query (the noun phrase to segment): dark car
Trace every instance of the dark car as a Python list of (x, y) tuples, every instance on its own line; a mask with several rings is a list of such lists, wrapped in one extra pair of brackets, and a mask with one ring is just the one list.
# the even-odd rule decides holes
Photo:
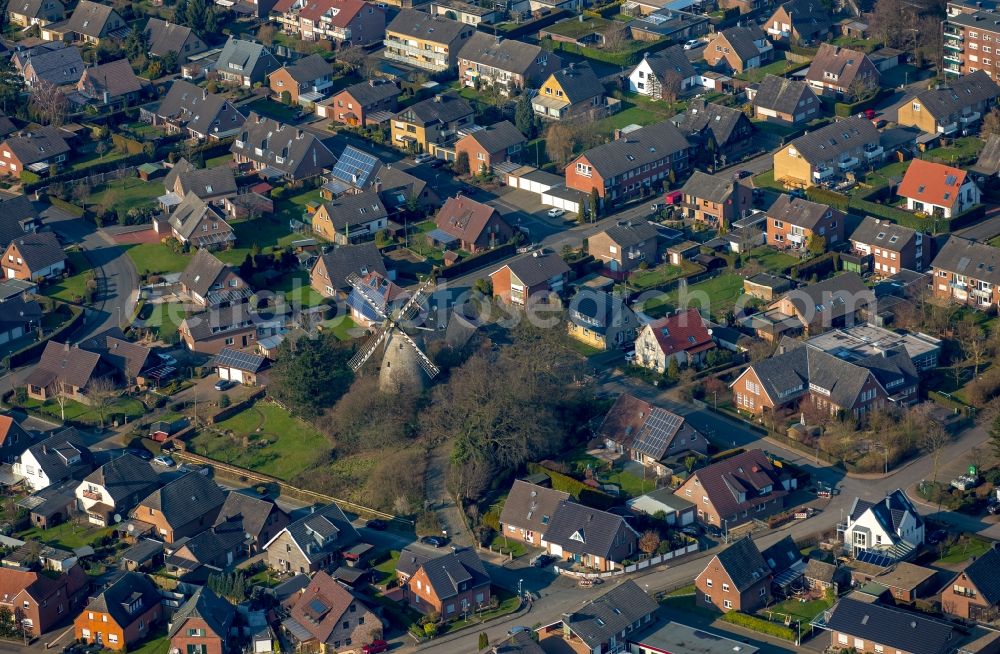
[(382, 531), (386, 530), (388, 525), (386, 521), (379, 519), (373, 519), (366, 522), (366, 527), (373, 530)]
[(152, 453), (145, 449), (139, 448), (130, 448), (126, 450), (126, 453), (132, 455), (145, 461), (149, 461), (153, 458)]
[(427, 544), (437, 548), (443, 547), (447, 542), (446, 538), (435, 536), (425, 536), (420, 539), (421, 543)]
[(930, 544), (936, 544), (943, 541), (947, 536), (947, 530), (939, 529), (930, 534), (926, 541)]
[(546, 554), (539, 554), (532, 562), (533, 567), (543, 568), (550, 564), (555, 558), (551, 556)]
[(743, 169), (734, 173), (734, 179), (739, 180), (750, 176), (751, 172), (747, 170)]

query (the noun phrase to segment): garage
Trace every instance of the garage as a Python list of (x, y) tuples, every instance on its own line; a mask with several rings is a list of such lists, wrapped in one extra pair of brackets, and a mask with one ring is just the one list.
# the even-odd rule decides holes
[(584, 201), (581, 192), (561, 187), (552, 188), (541, 194), (541, 201), (543, 205), (560, 208), (570, 213), (579, 214)]
[(267, 358), (258, 355), (230, 348), (223, 348), (216, 357), (214, 364), (217, 369), (219, 378), (230, 381), (251, 386), (257, 385), (258, 376), (267, 366)]

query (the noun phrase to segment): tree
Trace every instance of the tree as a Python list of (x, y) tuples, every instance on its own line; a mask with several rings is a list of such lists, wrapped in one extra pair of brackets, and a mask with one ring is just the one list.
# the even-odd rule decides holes
[(600, 213), (600, 198), (596, 188), (592, 188), (589, 197), (589, 218), (590, 222), (595, 222), (598, 220)]
[(627, 27), (618, 25), (617, 21), (611, 21), (611, 27), (605, 31), (603, 36), (604, 40), (604, 49), (612, 53), (620, 52), (625, 46), (628, 36)]
[(68, 102), (64, 93), (54, 84), (46, 80), (38, 80), (30, 92), (30, 108), (39, 121), (45, 124), (58, 126), (63, 123), (66, 115)]
[(994, 134), (1000, 134), (1000, 108), (994, 108), (984, 117), (982, 125), (982, 135), (984, 138)]
[(353, 374), (346, 364), (351, 355), (351, 351), (338, 343), (336, 337), (330, 333), (316, 338), (286, 339), (279, 348), (279, 358), (272, 370), (269, 393), (305, 418), (317, 417), (326, 407), (333, 406), (349, 387)]
[(277, 29), (273, 24), (265, 24), (257, 31), (257, 40), (264, 45), (269, 47), (273, 44)]
[(994, 420), (991, 428), (989, 432), (990, 438), (990, 446), (993, 450), (994, 456), (1000, 458), (1000, 414)]
[(15, 113), (14, 109), (21, 105), (21, 96), (24, 90), (24, 82), (23, 78), (17, 71), (13, 65), (11, 58), (4, 58), (0, 63), (0, 106), (5, 114), (11, 114)]
[(932, 456), (933, 466), (933, 482), (937, 483), (938, 466), (940, 454), (943, 449), (948, 443), (950, 439), (949, 434), (938, 424), (934, 422), (927, 422), (925, 426), (921, 444), (923, 449)]
[(672, 382), (677, 382), (680, 378), (680, 368), (676, 358), (672, 357), (669, 362), (667, 368), (666, 374), (668, 379)]
[(454, 166), (455, 172), (460, 175), (466, 175), (470, 174), (470, 165), (469, 156), (467, 151), (462, 151), (457, 154)]
[(483, 650), (489, 647), (489, 637), (487, 633), (481, 632), (478, 637), (478, 649)]
[(826, 251), (826, 238), (818, 234), (814, 233), (810, 238), (807, 245), (808, 251), (816, 257)]
[(518, 99), (515, 108), (515, 125), (520, 132), (530, 139), (534, 137), (536, 120), (530, 99), (527, 94), (522, 94)]
[(962, 349), (974, 365), (974, 378), (979, 376), (980, 367), (989, 350), (989, 343), (982, 328), (977, 323), (974, 316), (970, 315), (957, 324), (957, 336)]
[(142, 57), (144, 57), (149, 50), (148, 40), (144, 31), (139, 28), (137, 24), (133, 24), (124, 42), (123, 47), (124, 53), (129, 60), (133, 62)]
[(100, 419), (100, 425), (103, 430), (107, 415), (119, 393), (112, 379), (106, 376), (93, 379), (87, 386), (87, 396), (90, 402), (91, 407), (96, 411)]
[(172, 50), (167, 52), (164, 56), (160, 58), (161, 67), (163, 74), (172, 74), (177, 72), (179, 68), (179, 63), (178, 54)]
[(562, 165), (566, 164), (573, 153), (574, 148), (576, 144), (576, 138), (573, 132), (568, 126), (558, 123), (552, 123), (547, 129), (545, 134), (546, 144), (546, 152), (550, 160), (558, 164)]
[(639, 541), (639, 547), (641, 551), (650, 556), (656, 551), (660, 544), (661, 539), (658, 533), (652, 530), (648, 530), (644, 532)]
[(676, 102), (682, 88), (683, 79), (681, 74), (674, 70), (668, 70), (664, 72), (662, 81), (660, 83), (660, 97), (664, 102), (672, 104)]

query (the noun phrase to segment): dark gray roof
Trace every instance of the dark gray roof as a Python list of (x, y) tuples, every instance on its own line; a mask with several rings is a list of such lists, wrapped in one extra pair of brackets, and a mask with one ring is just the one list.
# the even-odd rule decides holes
[(932, 263), (932, 267), (994, 284), (1000, 284), (1000, 249), (981, 243), (969, 240), (956, 236), (951, 236), (937, 254)]
[(124, 552), (120, 560), (137, 564), (141, 564), (163, 553), (164, 545), (162, 542), (149, 538), (140, 538), (137, 543)]
[(493, 36), (477, 30), (465, 43), (459, 51), (459, 58), (519, 75), (525, 75), (528, 69), (543, 51), (540, 46), (511, 39), (499, 41)]
[(695, 170), (691, 177), (686, 182), (681, 190), (684, 195), (690, 195), (700, 200), (707, 200), (718, 203), (723, 203), (730, 198), (735, 187), (738, 183), (724, 174), (716, 176), (708, 174), (699, 170)]
[(543, 253), (536, 251), (510, 261), (507, 266), (516, 277), (527, 286), (535, 286), (555, 277), (569, 272), (569, 267), (560, 255), (551, 252)]
[(457, 38), (464, 31), (468, 30), (475, 31), (475, 27), (440, 16), (431, 16), (430, 14), (412, 9), (402, 9), (397, 15), (386, 27), (386, 31), (437, 43), (450, 43)]
[(678, 76), (680, 81), (695, 76), (696, 72), (681, 45), (674, 45), (655, 53), (644, 53), (644, 60), (658, 79), (662, 82), (668, 73)]
[(185, 80), (175, 80), (161, 102), (156, 112), (158, 116), (163, 116), (179, 123), (194, 132), (205, 135), (230, 132), (238, 129), (245, 123), (246, 117), (221, 95), (213, 94)]
[(169, 170), (163, 179), (164, 187), (167, 192), (172, 192), (175, 186), (176, 179), (180, 176), (181, 173), (195, 170), (196, 166), (183, 157), (180, 157)]
[[(174, 542), (175, 556), (204, 565), (210, 565), (218, 567), (228, 562), (227, 554), (236, 553), (242, 549), (247, 539), (241, 525), (236, 522), (225, 522), (204, 530), (182, 542)], [(175, 551), (182, 548), (188, 551), (181, 555)]]
[[(817, 53), (811, 63), (806, 75), (807, 80), (823, 84), (828, 82), (827, 74), (835, 75), (836, 85), (841, 88), (849, 88), (854, 82), (858, 75), (862, 73), (863, 65), (867, 59), (870, 66), (869, 70), (874, 70), (874, 66), (863, 51), (849, 49), (828, 43), (821, 43)], [(879, 71), (875, 70), (876, 76)]]
[(232, 148), (233, 152), (281, 172), (286, 176), (298, 179), (312, 176), (318, 174), (325, 168), (332, 167), (337, 160), (327, 146), (313, 133), (251, 112), (244, 124)]
[(839, 157), (843, 153), (848, 152), (870, 143), (878, 144), (879, 140), (879, 133), (872, 121), (865, 118), (856, 116), (833, 123), (795, 139), (791, 144), (805, 160), (811, 163), (817, 163)]
[(321, 56), (317, 54), (313, 54), (297, 60), (293, 63), (283, 67), (294, 81), (301, 83), (310, 82), (333, 74), (333, 66)]
[(675, 153), (687, 150), (691, 146), (686, 138), (671, 121), (667, 120), (628, 133), (613, 141), (587, 150), (582, 155), (600, 174), (606, 180), (626, 172), (663, 159), (670, 159)]
[(720, 145), (727, 144), (734, 136), (737, 140), (753, 128), (746, 116), (740, 109), (728, 107), (699, 99), (691, 102), (685, 111), (671, 119), (683, 134), (689, 137), (711, 133), (716, 143)]
[(345, 228), (351, 228), (378, 220), (387, 218), (388, 214), (377, 192), (371, 190), (360, 193), (342, 195), (331, 201), (323, 204), (330, 217), (334, 230), (339, 233), (343, 232)]
[(635, 581), (628, 580), (564, 618), (564, 623), (591, 649), (597, 649), (609, 643), (612, 637), (619, 636), (631, 626), (656, 612), (659, 606), (657, 602), (643, 591)]
[(92, 459), (90, 451), (84, 445), (80, 434), (73, 428), (67, 428), (33, 445), (28, 449), (48, 478), (51, 484), (65, 480), (75, 475), (90, 472), (92, 465)]
[(111, 98), (139, 92), (143, 89), (143, 82), (135, 74), (128, 60), (123, 58), (98, 65), (89, 67), (84, 71), (77, 88), (79, 93), (85, 97), (95, 100), (102, 101), (106, 94)]
[(76, 84), (85, 67), (80, 51), (76, 46), (67, 46), (59, 41), (57, 45), (49, 44), (29, 49), (23, 52), (15, 53), (14, 60), (20, 62), (20, 69), (24, 70), (29, 63), (38, 79), (47, 81), (57, 86)]
[(30, 18), (43, 17), (61, 19), (64, 14), (65, 9), (63, 4), (57, 0), (16, 0), (9, 5), (8, 13), (22, 15)]
[(222, 213), (217, 207), (208, 204), (192, 192), (189, 192), (180, 203), (174, 209), (169, 218), (169, 222), (172, 228), (185, 239), (190, 239), (203, 218), (217, 222), (225, 223)]
[(828, 31), (833, 23), (832, 15), (827, 8), (815, 0), (790, 0), (781, 5), (786, 11), (792, 22), (793, 29), (797, 31), (802, 39), (809, 40)]
[(795, 198), (783, 193), (771, 206), (766, 212), (769, 218), (815, 231), (820, 221), (830, 214), (832, 210), (829, 206), (817, 203), (801, 198)]
[(994, 543), (989, 550), (977, 558), (962, 571), (975, 586), (979, 594), (988, 604), (993, 605), (1000, 603), (1000, 563), (1000, 544)]
[[(160, 57), (166, 56), (170, 52), (176, 53), (183, 59), (204, 51), (207, 47), (202, 40), (195, 35), (190, 27), (166, 21), (159, 18), (151, 18), (147, 21), (144, 31), (148, 40), (150, 54)], [(183, 46), (188, 42), (191, 38), (190, 48), (186, 51)]]
[[(99, 594), (88, 602), (86, 610), (95, 612), (108, 613), (117, 624), (124, 628), (136, 621), (154, 606), (159, 604), (161, 600), (158, 590), (145, 575), (134, 572), (125, 572), (116, 578)], [(126, 607), (134, 603), (138, 603), (138, 609), (130, 614)]]
[(717, 559), (729, 576), (738, 592), (742, 592), (748, 589), (770, 574), (770, 568), (751, 536), (747, 535), (734, 543), (716, 555)]
[(613, 242), (624, 248), (632, 246), (652, 238), (658, 238), (658, 232), (654, 224), (647, 221), (623, 221), (607, 228), (604, 232)]
[(755, 42), (766, 38), (762, 30), (756, 25), (749, 26), (741, 26), (725, 29), (721, 33), (729, 42), (734, 52), (742, 61), (746, 61), (755, 57), (759, 56), (760, 52)]
[(891, 250), (900, 251), (908, 245), (915, 237), (917, 233), (914, 229), (869, 216), (863, 219), (851, 235), (850, 240), (874, 246), (881, 246)]
[(373, 105), (388, 98), (399, 95), (401, 91), (397, 85), (389, 80), (373, 79), (368, 80), (347, 87), (340, 92), (344, 93), (348, 93), (359, 103), (363, 106)]
[(181, 284), (201, 296), (205, 297), (221, 274), (228, 269), (228, 265), (221, 261), (206, 249), (202, 248), (197, 251), (181, 274), (180, 280)]
[(560, 70), (555, 72), (551, 75), (558, 83), (566, 95), (566, 100), (572, 104), (588, 101), (592, 98), (604, 95), (605, 90), (598, 77), (589, 64), (585, 62), (572, 63)]
[(235, 609), (230, 603), (220, 598), (207, 585), (198, 588), (192, 595), (171, 618), (168, 636), (171, 638), (181, 631), (188, 619), (201, 619), (207, 624), (213, 635), (217, 635), (225, 640), (229, 638), (229, 633), (235, 614)]
[(940, 654), (953, 651), (957, 645), (955, 626), (945, 622), (927, 617), (919, 613), (904, 610), (877, 603), (867, 603), (844, 597), (833, 607), (827, 620), (827, 629), (912, 654)]
[(630, 310), (620, 296), (615, 295), (599, 290), (587, 288), (581, 288), (571, 299), (568, 309), (569, 314), (568, 319), (575, 324), (595, 332), (604, 333), (608, 326), (622, 323)]
[(936, 119), (942, 119), (965, 108), (994, 99), (1000, 94), (1000, 87), (984, 71), (981, 70), (962, 76), (936, 88), (927, 89), (919, 92), (913, 100), (921, 102), (923, 110), (927, 111)]
[(839, 566), (816, 559), (810, 559), (808, 562), (804, 571), (804, 576), (808, 579), (814, 579), (821, 582), (832, 583), (835, 581), (838, 574)]
[[(62, 32), (73, 32), (95, 38), (101, 37), (109, 20), (115, 14), (113, 7), (88, 0), (81, 0), (71, 16), (62, 27)], [(125, 25), (124, 21), (120, 21), (120, 25)]]
[(489, 650), (497, 654), (546, 654), (541, 647), (532, 637), (531, 633), (527, 631), (520, 631), (510, 636), (499, 644), (495, 645), (493, 650)]
[(70, 148), (65, 138), (67, 134), (55, 127), (44, 127), (35, 131), (26, 133), (16, 136), (12, 136), (5, 142), (21, 163), (26, 166), (35, 163), (48, 160), (60, 154), (65, 154), (69, 152)]
[(283, 514), (283, 511), (270, 500), (252, 497), (238, 492), (230, 492), (227, 496), (220, 511), (215, 524), (218, 525), (224, 522), (237, 521), (241, 522), (243, 531), (256, 539), (267, 524), (268, 520), (272, 513)]
[(894, 534), (898, 531), (906, 514), (910, 514), (918, 526), (922, 524), (922, 519), (910, 501), (901, 490), (896, 489), (882, 500), (871, 502), (856, 497), (851, 508), (850, 517), (853, 522), (869, 511), (886, 533)]
[(38, 271), (65, 260), (67, 256), (54, 233), (50, 232), (36, 232), (21, 235), (12, 241), (16, 246), (29, 270)]
[(425, 126), (440, 123), (448, 123), (473, 114), (472, 106), (462, 98), (450, 93), (446, 93), (429, 98), (415, 104), (401, 111), (397, 115), (410, 122)]
[(213, 480), (197, 472), (190, 472), (153, 492), (140, 503), (142, 507), (155, 509), (161, 512), (168, 524), (176, 527), (187, 523), (220, 507), (225, 502), (226, 494)]
[(234, 171), (230, 166), (223, 165), (210, 168), (196, 169), (179, 172), (176, 178), (180, 181), (181, 186), (177, 193), (183, 197), (190, 191), (202, 199), (228, 194), (236, 194), (237, 188)]
[(340, 551), (360, 540), (360, 536), (338, 505), (333, 503), (314, 509), (313, 512), (291, 523), (280, 533), (287, 532), (311, 562), (319, 560), (332, 552)]
[(610, 513), (564, 500), (557, 507), (543, 536), (545, 541), (570, 549), (575, 553), (588, 554), (606, 557), (615, 549), (615, 540), (620, 530), (633, 531), (622, 516)]
[[(98, 485), (104, 488), (114, 501), (117, 512), (126, 511), (159, 485), (159, 476), (146, 461), (127, 453), (114, 459), (97, 469), (85, 478), (84, 481)], [(124, 502), (128, 505), (123, 508), (120, 504)]]
[(758, 89), (753, 101), (754, 106), (770, 109), (783, 113), (795, 114), (800, 102), (815, 94), (809, 85), (803, 81), (791, 80), (773, 75), (767, 75), (759, 84)]
[(336, 289), (346, 289), (351, 288), (346, 279), (351, 273), (362, 275), (371, 272), (376, 272), (384, 277), (388, 275), (380, 252), (373, 242), (354, 245), (346, 245), (335, 248), (321, 255), (317, 261), (317, 265), (322, 261), (329, 277), (330, 286)]
[(786, 296), (797, 310), (804, 316), (828, 314), (833, 318), (839, 318), (874, 302), (874, 293), (855, 272), (846, 272), (813, 284), (801, 287), (792, 291)]
[[(461, 548), (432, 558), (425, 559), (419, 567), (422, 567), (432, 588), (439, 599), (444, 600), (454, 597), (460, 593), (460, 585), (464, 583), (467, 590), (490, 585), (490, 578), (475, 551), (469, 548)], [(409, 550), (405, 548), (400, 555), (400, 562)]]
[(515, 480), (505, 501), (500, 517), (501, 524), (524, 528), (540, 534), (545, 532), (560, 502), (569, 500), (569, 494), (565, 492), (532, 484), (522, 480)]
[(776, 575), (784, 571), (802, 559), (801, 553), (791, 536), (786, 536), (761, 552), (763, 558), (772, 572)]
[(482, 129), (471, 132), (467, 138), (472, 138), (486, 151), (490, 153), (498, 153), (518, 144), (523, 143), (527, 140), (524, 136), (511, 122), (505, 120)]
[(266, 47), (253, 41), (238, 39), (230, 36), (222, 50), (217, 61), (216, 69), (220, 71), (237, 72), (243, 76), (250, 76), (252, 72), (260, 66), (262, 73), (267, 74), (279, 68), (280, 64)]

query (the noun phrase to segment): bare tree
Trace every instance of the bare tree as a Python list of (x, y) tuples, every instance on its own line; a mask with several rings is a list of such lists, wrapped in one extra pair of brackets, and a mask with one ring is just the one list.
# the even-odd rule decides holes
[(364, 49), (358, 46), (351, 46), (340, 51), (337, 56), (338, 61), (356, 70), (360, 69), (366, 58), (366, 53)]
[(677, 72), (673, 70), (668, 70), (664, 73), (662, 82), (660, 84), (660, 97), (663, 101), (671, 104), (677, 101), (677, 99), (682, 89), (683, 80), (681, 75)]
[(982, 125), (982, 135), (985, 137), (995, 134), (1000, 134), (1000, 109), (995, 108), (984, 117)]
[(547, 129), (545, 134), (546, 142), (546, 152), (549, 159), (561, 165), (566, 164), (573, 153), (576, 140), (572, 130), (568, 126), (557, 123), (553, 123)]
[(64, 393), (61, 382), (57, 380), (53, 380), (46, 389), (47, 396), (54, 400), (60, 408), (60, 413), (61, 421), (65, 422), (65, 410), (68, 400), (68, 399)]
[(989, 343), (982, 328), (977, 324), (975, 318), (970, 314), (967, 318), (958, 323), (956, 331), (962, 349), (974, 365), (974, 376), (978, 376), (981, 364), (987, 354), (989, 347)]
[(99, 415), (101, 428), (104, 428), (107, 415), (119, 393), (113, 380), (108, 376), (94, 378), (87, 386), (87, 395), (91, 406)]
[(603, 33), (603, 40), (604, 48), (611, 52), (618, 52), (623, 49), (628, 38), (628, 27), (624, 25), (619, 26), (616, 21), (612, 21), (612, 25)]
[(925, 425), (921, 443), (923, 449), (932, 456), (933, 466), (933, 474), (932, 479), (935, 484), (937, 481), (939, 458), (942, 451), (949, 442), (950, 438), (949, 434), (938, 424), (934, 422), (928, 422)]
[(257, 38), (263, 45), (270, 46), (274, 43), (274, 38), (277, 32), (277, 28), (274, 25), (266, 24), (261, 26), (257, 33)]
[(58, 126), (64, 122), (67, 111), (68, 100), (63, 92), (54, 84), (45, 80), (39, 80), (32, 88), (30, 94), (30, 107), (40, 121), (45, 124)]

